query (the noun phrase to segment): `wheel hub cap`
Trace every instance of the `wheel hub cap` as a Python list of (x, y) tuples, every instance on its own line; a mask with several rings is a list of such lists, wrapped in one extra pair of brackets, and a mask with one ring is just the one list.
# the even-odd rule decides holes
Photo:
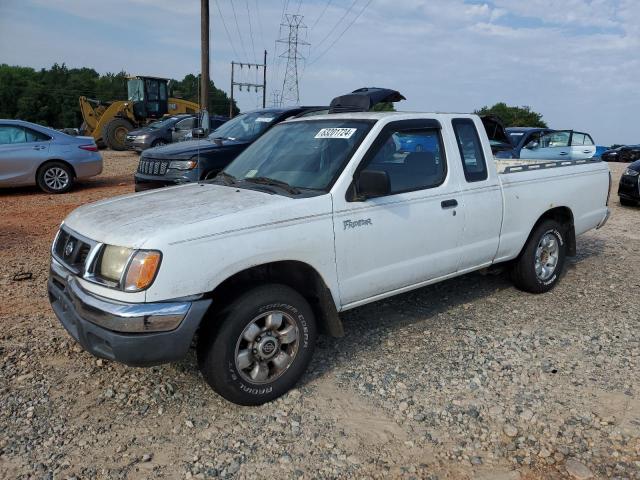
[(542, 281), (549, 280), (553, 275), (556, 269), (559, 258), (560, 247), (558, 239), (556, 235), (550, 232), (544, 235), (541, 239), (536, 250), (535, 265), (535, 271), (538, 278)]
[(297, 325), (294, 319), (289, 313), (282, 311), (270, 311), (255, 317), (244, 329), (237, 342), (235, 352), (235, 365), (242, 378), (250, 383), (261, 384), (272, 382), (283, 374), (292, 364), (297, 354), (299, 346), (299, 333)]
[(53, 190), (60, 190), (68, 186), (69, 180), (69, 176), (65, 170), (61, 168), (56, 167), (52, 167), (47, 170), (44, 174), (44, 181), (47, 186)]

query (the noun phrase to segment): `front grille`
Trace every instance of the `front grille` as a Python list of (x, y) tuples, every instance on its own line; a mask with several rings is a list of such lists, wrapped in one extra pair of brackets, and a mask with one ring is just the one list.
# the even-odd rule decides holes
[(139, 163), (138, 169), (138, 173), (149, 175), (165, 175), (169, 165), (169, 161), (165, 161), (149, 159), (141, 159)]
[(53, 249), (54, 255), (66, 266), (71, 270), (77, 273), (83, 272), (86, 261), (92, 246), (84, 241), (63, 229), (61, 230)]

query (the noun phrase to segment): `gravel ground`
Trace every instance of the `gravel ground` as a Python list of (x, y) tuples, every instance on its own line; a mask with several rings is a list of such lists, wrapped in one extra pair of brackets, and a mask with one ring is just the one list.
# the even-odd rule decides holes
[[(0, 478), (273, 478), (453, 478), (457, 479), (640, 478), (640, 299), (637, 294), (640, 283), (640, 209), (622, 208), (614, 195), (612, 202), (613, 216), (606, 228), (579, 238), (578, 257), (569, 260), (565, 278), (553, 292), (538, 297), (515, 290), (504, 275), (469, 275), (348, 312), (342, 316), (347, 334), (343, 339), (321, 338), (310, 370), (296, 389), (277, 401), (258, 408), (239, 407), (223, 401), (203, 383), (192, 354), (181, 363), (139, 370), (94, 358), (77, 347), (56, 320), (47, 303), (46, 286), (50, 243), (61, 220), (77, 205), (133, 190), (132, 175), (138, 158), (128, 153), (105, 152), (105, 174), (61, 196), (46, 195), (33, 188), (0, 191), (0, 254)], [(625, 166), (612, 163), (615, 184)], [(14, 274), (30, 272), (33, 278), (14, 282)]]

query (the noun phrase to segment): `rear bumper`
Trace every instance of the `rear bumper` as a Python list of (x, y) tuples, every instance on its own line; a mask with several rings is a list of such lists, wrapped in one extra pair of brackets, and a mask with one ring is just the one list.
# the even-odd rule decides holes
[(76, 175), (76, 178), (81, 179), (92, 177), (101, 174), (103, 169), (103, 162), (102, 158), (100, 154), (96, 152), (96, 158), (87, 161), (77, 162), (72, 164)]
[(114, 301), (96, 296), (82, 289), (76, 279), (54, 260), (52, 263), (48, 283), (49, 298), (54, 312), (66, 330), (83, 348), (94, 356), (116, 361), (131, 366), (150, 366), (180, 360), (187, 354), (194, 335), (211, 303), (209, 299), (199, 300), (134, 304)]

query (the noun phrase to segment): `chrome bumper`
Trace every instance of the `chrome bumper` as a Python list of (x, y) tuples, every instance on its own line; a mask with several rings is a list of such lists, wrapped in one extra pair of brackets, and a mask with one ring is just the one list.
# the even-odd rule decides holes
[(191, 345), (194, 335), (211, 304), (211, 299), (196, 299), (189, 301), (146, 303), (139, 304), (119, 302), (94, 295), (84, 290), (74, 276), (56, 261), (52, 260), (48, 286), (49, 297), (53, 311), (69, 334), (88, 352), (98, 357), (116, 361), (133, 366), (149, 366), (180, 360), (186, 355)]
[(87, 292), (80, 286), (78, 282), (60, 263), (53, 259), (51, 265), (51, 278), (54, 284), (58, 281), (60, 289), (66, 292), (77, 314), (84, 319), (109, 330), (117, 332), (136, 333), (170, 331), (178, 327), (187, 314), (193, 302), (127, 303), (102, 298)]

